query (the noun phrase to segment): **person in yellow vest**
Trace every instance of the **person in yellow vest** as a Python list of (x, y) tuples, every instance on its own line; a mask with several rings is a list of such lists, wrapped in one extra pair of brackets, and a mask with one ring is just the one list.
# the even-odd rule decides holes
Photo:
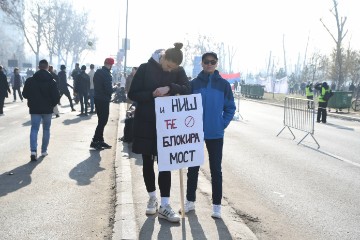
[[(314, 95), (313, 88), (313, 84), (309, 82), (306, 86), (305, 88), (305, 92), (307, 99), (312, 100), (313, 100)], [(313, 103), (312, 101), (308, 101), (308, 108), (313, 108)]]
[(322, 123), (326, 123), (327, 112), (326, 111), (328, 101), (332, 95), (333, 94), (330, 88), (327, 83), (328, 82), (324, 82), (322, 83), (318, 83), (315, 85), (315, 89), (319, 91), (318, 106), (317, 118), (317, 122), (320, 123), (320, 120)]

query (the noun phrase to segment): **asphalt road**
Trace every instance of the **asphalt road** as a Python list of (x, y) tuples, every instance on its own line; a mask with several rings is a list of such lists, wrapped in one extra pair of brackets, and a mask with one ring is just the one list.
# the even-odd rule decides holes
[[(30, 128), (30, 116), (25, 102), (11, 103), (11, 96), (4, 107), (5, 116), (0, 116), (0, 240), (25, 239), (111, 239), (114, 210), (114, 165), (115, 147), (111, 150), (97, 151), (90, 150), (89, 145), (97, 123), (97, 118), (94, 114), (87, 117), (78, 117), (79, 112), (70, 112), (67, 99), (63, 96), (60, 118), (53, 118), (51, 129), (51, 137), (48, 151), (49, 155), (34, 162), (30, 162), (29, 138)], [(105, 131), (105, 139), (113, 146), (116, 142), (116, 133), (118, 118), (118, 105), (112, 105), (110, 119)], [(42, 134), (40, 129), (38, 142), (40, 148)], [(75, 105), (75, 109), (79, 109), (79, 105)]]
[[(300, 145), (296, 144), (305, 136), (304, 132), (294, 130), (295, 140), (286, 128), (277, 138), (276, 136), (283, 127), (283, 108), (245, 100), (240, 100), (240, 113), (243, 118), (236, 122), (232, 122), (226, 131), (223, 164), (224, 188), (224, 196), (243, 218), (259, 239), (360, 239), (360, 197), (359, 193), (360, 185), (360, 123), (328, 117), (328, 124), (316, 123), (314, 136), (321, 146), (319, 150), (313, 139), (309, 135)], [(209, 177), (208, 167), (204, 167), (206, 173)]]

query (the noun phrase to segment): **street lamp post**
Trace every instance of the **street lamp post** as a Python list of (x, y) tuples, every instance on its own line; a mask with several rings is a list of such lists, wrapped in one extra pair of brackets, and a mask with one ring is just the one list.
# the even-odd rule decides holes
[(128, 49), (127, 42), (128, 42), (127, 35), (128, 18), (128, 0), (126, 2), (126, 19), (125, 34), (125, 40), (124, 47), (125, 45), (124, 54), (125, 59), (124, 62), (124, 75), (126, 74), (127, 58), (127, 47)]

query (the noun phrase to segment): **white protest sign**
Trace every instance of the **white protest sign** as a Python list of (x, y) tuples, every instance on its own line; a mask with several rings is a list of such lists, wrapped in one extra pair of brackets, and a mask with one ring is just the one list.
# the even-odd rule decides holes
[(191, 94), (193, 95), (188, 95), (165, 97), (159, 97), (155, 99), (156, 124), (157, 134), (158, 166), (158, 171), (168, 171), (195, 166), (199, 166), (203, 164), (204, 160), (204, 144), (203, 121), (203, 114), (201, 94)]

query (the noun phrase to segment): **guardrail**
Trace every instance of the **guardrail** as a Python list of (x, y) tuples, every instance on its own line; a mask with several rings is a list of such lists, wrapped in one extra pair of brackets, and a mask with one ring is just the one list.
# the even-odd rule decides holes
[(286, 97), (284, 103), (284, 117), (283, 121), (284, 125), (283, 129), (276, 135), (279, 136), (284, 129), (287, 127), (293, 136), (293, 141), (296, 137), (291, 130), (291, 128), (306, 132), (306, 134), (301, 140), (298, 144), (299, 144), (309, 135), (312, 137), (318, 146), (318, 150), (320, 147), (314, 136), (315, 115), (314, 104), (313, 100), (302, 99), (298, 98)]

